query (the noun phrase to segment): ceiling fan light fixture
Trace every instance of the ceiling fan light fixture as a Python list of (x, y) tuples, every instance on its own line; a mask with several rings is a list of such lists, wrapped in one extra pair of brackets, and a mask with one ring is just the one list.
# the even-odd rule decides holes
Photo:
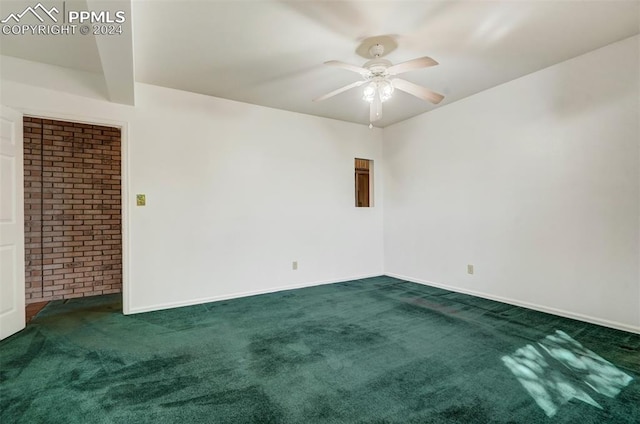
[(391, 98), (394, 90), (394, 88), (391, 82), (385, 79), (385, 80), (380, 81), (378, 85), (378, 90), (381, 102), (385, 102)]
[(363, 93), (363, 100), (364, 100), (370, 103), (373, 102), (375, 96), (377, 92), (376, 86), (375, 82), (371, 82), (364, 88)]
[(385, 79), (379, 79), (370, 82), (364, 89), (362, 99), (369, 103), (374, 101), (376, 95), (379, 96), (380, 101), (384, 102), (390, 99), (394, 91), (393, 84), (389, 80)]

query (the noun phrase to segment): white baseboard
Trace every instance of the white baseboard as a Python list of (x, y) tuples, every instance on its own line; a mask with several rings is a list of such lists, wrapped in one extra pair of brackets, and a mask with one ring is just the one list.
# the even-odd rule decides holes
[(456, 292), (496, 301), (508, 304), (551, 314), (607, 327), (633, 333), (640, 334), (640, 327), (594, 317), (527, 302), (479, 292), (419, 279), (392, 273), (385, 273), (385, 275), (403, 280)]
[(319, 281), (303, 283), (285, 286), (272, 287), (259, 290), (244, 292), (239, 292), (214, 296), (167, 303), (138, 307), (130, 308), (129, 314), (134, 314), (175, 308), (195, 305), (213, 302), (233, 299), (282, 291), (331, 284), (361, 279), (381, 276), (383, 274), (366, 275), (354, 276), (337, 279)]

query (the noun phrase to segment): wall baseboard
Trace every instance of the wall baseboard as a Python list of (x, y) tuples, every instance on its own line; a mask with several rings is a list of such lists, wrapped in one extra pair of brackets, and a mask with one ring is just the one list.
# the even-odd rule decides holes
[(640, 334), (640, 327), (576, 313), (522, 301), (470, 290), (460, 288), (452, 286), (419, 279), (393, 273), (385, 273), (385, 275), (407, 281), (465, 294), (471, 295), (477, 297), (496, 301), (537, 311), (585, 322), (615, 329), (633, 333)]
[[(463, 289), (445, 284), (436, 283), (431, 281), (414, 278), (394, 273), (385, 273), (384, 275), (395, 278), (424, 285), (440, 288), (454, 292), (466, 294), (546, 313), (628, 332), (640, 334), (640, 327), (594, 317), (513, 299), (471, 290)], [(239, 298), (283, 291), (317, 286), (380, 276), (380, 274), (370, 274), (336, 279), (310, 282), (285, 286), (272, 287), (262, 290), (239, 292), (209, 297), (195, 299), (134, 308), (129, 309), (129, 314), (134, 314), (168, 309), (202, 304)]]
[(303, 283), (285, 286), (270, 287), (263, 290), (259, 290), (244, 292), (239, 292), (215, 296), (161, 304), (130, 308), (124, 315), (141, 313), (175, 308), (202, 304), (233, 299), (257, 295), (272, 293), (289, 290), (311, 287), (348, 281), (368, 278), (382, 276), (381, 272), (376, 274), (354, 276), (337, 279), (319, 281)]

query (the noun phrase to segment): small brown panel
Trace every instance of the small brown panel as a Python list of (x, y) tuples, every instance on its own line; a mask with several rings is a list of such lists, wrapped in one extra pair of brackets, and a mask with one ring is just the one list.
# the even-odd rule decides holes
[(370, 207), (371, 205), (370, 199), (371, 185), (371, 160), (356, 158), (355, 161), (355, 207)]

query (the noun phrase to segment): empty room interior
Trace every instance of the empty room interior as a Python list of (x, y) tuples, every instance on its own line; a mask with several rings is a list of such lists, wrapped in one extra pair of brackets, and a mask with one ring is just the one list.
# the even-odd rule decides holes
[(0, 4), (0, 102), (2, 106), (0, 166), (0, 422), (13, 423), (640, 423), (640, 1), (283, 1), (3, 0)]

